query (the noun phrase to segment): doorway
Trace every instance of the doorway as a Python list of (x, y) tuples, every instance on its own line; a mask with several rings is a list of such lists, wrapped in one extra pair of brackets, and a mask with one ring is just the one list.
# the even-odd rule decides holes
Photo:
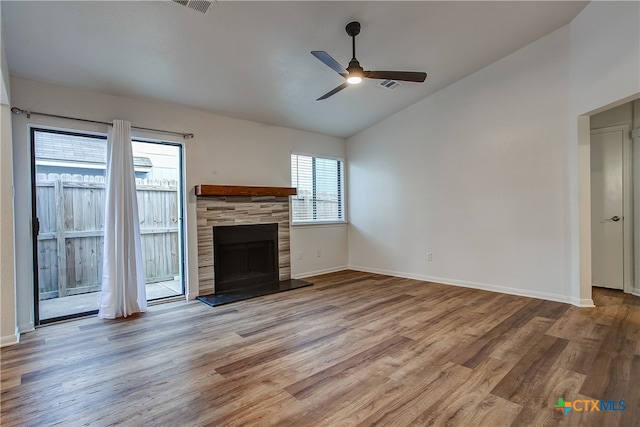
[[(106, 135), (72, 132), (38, 128), (31, 128), (32, 154), (32, 208), (34, 220), (34, 300), (36, 325), (96, 313), (100, 302), (104, 223), (106, 153)], [(182, 228), (182, 146), (175, 143), (135, 140), (132, 143), (147, 296), (148, 301), (184, 296)]]
[(634, 183), (640, 179), (640, 170), (634, 170), (634, 163), (640, 156), (640, 150), (633, 144), (632, 129), (640, 124), (640, 101), (631, 101), (603, 111), (590, 117), (590, 157), (591, 241), (591, 286), (622, 290), (626, 293), (636, 293), (637, 289), (635, 266), (638, 259), (637, 240), (634, 247), (634, 222), (638, 225), (639, 210), (633, 206), (640, 192), (640, 185)]

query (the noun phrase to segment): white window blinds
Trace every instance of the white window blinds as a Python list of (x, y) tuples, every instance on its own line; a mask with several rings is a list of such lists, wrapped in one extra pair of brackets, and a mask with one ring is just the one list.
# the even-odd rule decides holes
[(292, 186), (297, 188), (297, 195), (292, 197), (292, 223), (337, 222), (344, 222), (344, 188), (343, 165), (342, 160), (292, 154), (291, 159)]

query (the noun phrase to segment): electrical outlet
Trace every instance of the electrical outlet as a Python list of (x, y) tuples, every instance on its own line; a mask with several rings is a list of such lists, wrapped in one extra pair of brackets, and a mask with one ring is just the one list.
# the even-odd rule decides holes
[(427, 261), (432, 261), (433, 259), (433, 254), (430, 252), (428, 252), (427, 255)]
[(321, 251), (319, 248), (316, 253), (317, 258), (318, 257), (321, 257)]
[(302, 260), (303, 258), (303, 254), (302, 252), (298, 252), (298, 260)]

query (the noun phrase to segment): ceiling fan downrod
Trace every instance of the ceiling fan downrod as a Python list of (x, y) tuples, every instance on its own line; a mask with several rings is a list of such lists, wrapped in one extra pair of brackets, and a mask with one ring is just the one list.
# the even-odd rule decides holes
[(347, 33), (352, 39), (352, 59), (356, 59), (355, 46), (355, 38), (360, 32), (361, 28), (361, 24), (356, 21), (354, 21), (347, 24), (345, 28)]

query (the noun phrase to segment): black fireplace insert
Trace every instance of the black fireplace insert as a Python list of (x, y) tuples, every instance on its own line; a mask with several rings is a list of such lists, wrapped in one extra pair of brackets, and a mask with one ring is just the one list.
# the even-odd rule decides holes
[(227, 292), (279, 282), (278, 244), (278, 223), (265, 224), (240, 225), (226, 226), (213, 226), (215, 292)]

